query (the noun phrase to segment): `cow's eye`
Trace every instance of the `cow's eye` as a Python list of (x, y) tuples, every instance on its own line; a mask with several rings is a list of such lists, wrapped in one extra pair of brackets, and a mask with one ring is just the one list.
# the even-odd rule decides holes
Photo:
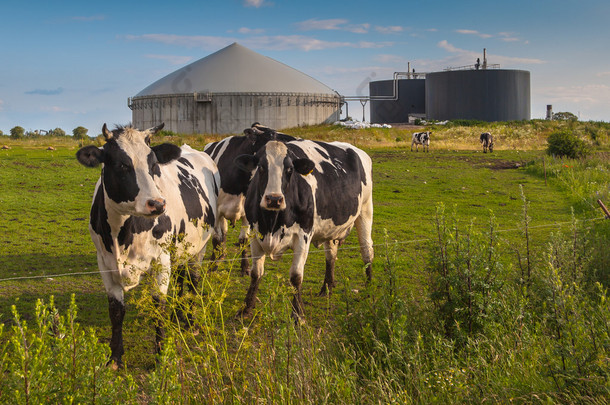
[(293, 168), (291, 167), (287, 167), (285, 170), (285, 171), (288, 175), (292, 174), (293, 170)]
[(119, 167), (120, 169), (120, 170), (124, 171), (128, 171), (130, 168), (130, 166), (124, 163), (121, 163)]

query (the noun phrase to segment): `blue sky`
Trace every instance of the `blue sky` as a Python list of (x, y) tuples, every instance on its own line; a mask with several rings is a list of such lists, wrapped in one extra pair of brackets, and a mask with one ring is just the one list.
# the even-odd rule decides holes
[[(368, 95), (368, 81), (390, 79), (394, 71), (406, 71), (408, 61), (417, 72), (439, 71), (447, 67), (473, 64), (486, 47), (489, 63), (496, 63), (507, 69), (523, 69), (531, 72), (531, 118), (544, 118), (547, 103), (552, 104), (554, 111), (571, 111), (583, 120), (610, 120), (610, 3), (606, 0), (555, 1), (539, 0), (516, 0), (508, 2), (471, 0), (393, 1), (283, 1), (279, 0), (173, 1), (75, 1), (3, 0), (0, 6), (0, 129), (6, 134), (17, 124), (28, 130), (61, 128), (69, 133), (79, 125), (85, 126), (91, 135), (99, 134), (102, 124), (127, 124), (132, 118), (126, 100), (166, 74), (235, 42), (293, 67), (319, 80), (345, 96)], [(358, 102), (350, 104), (350, 115), (362, 119), (362, 106)]]

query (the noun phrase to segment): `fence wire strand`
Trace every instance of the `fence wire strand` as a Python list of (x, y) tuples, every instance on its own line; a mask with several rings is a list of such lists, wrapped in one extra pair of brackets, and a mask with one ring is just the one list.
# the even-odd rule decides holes
[[(40, 279), (49, 279), (74, 276), (91, 275), (103, 273), (109, 273), (116, 272), (116, 270), (92, 270), (94, 271), (62, 273), (50, 275), (37, 275), (12, 277), (0, 279), (0, 283), (10, 281), (14, 281)], [(433, 239), (427, 238), (415, 239), (402, 241), (392, 240), (388, 242), (373, 244), (372, 247), (385, 246), (389, 244), (394, 245), (403, 245), (415, 243), (429, 242)], [(536, 229), (552, 227), (560, 227), (566, 225), (572, 224), (572, 221), (566, 221), (540, 225), (530, 226), (527, 229)], [(201, 261), (201, 265), (208, 263), (223, 263), (238, 262), (243, 259), (240, 257), (230, 259), (214, 260), (206, 259)], [(359, 250), (361, 246), (344, 246), (337, 249), (338, 251)], [(601, 217), (581, 220), (577, 220), (577, 222), (591, 222), (606, 219), (606, 216)], [(520, 228), (511, 228), (513, 229), (496, 230), (495, 233), (502, 233), (518, 231), (524, 231)], [(317, 249), (308, 253), (307, 255), (325, 253), (327, 249)], [(286, 253), (281, 256), (291, 257), (294, 253)], [(256, 257), (248, 257), (251, 259)]]

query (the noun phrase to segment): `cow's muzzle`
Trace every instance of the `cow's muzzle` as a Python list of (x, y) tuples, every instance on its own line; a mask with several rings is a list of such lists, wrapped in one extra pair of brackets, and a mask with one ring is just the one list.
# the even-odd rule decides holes
[(277, 210), (285, 208), (284, 201), (284, 197), (281, 195), (277, 195), (272, 194), (264, 196), (264, 200), (265, 208), (268, 209)]
[(147, 201), (146, 206), (149, 215), (159, 215), (164, 213), (166, 204), (165, 200), (161, 198), (157, 198), (159, 199), (151, 199)]

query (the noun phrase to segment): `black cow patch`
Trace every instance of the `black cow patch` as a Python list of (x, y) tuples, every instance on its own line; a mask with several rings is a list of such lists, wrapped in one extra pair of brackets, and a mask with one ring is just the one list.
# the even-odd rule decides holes
[(112, 245), (113, 245), (110, 226), (108, 222), (108, 215), (105, 206), (103, 185), (100, 185), (94, 198), (90, 213), (90, 224), (95, 233), (101, 236), (105, 248), (108, 252), (112, 252)]
[(151, 218), (135, 216), (130, 216), (125, 222), (121, 228), (118, 235), (118, 244), (127, 248), (133, 243), (134, 235), (150, 231), (153, 227), (155, 223), (155, 219)]
[(160, 177), (161, 175), (161, 171), (156, 157), (154, 153), (149, 153), (147, 157), (147, 162), (149, 166), (149, 174), (153, 177), (155, 176)]
[(203, 209), (199, 198), (200, 194), (203, 194), (203, 189), (198, 179), (193, 176), (186, 169), (178, 167), (178, 171), (179, 187), (181, 199), (184, 203), (187, 215), (189, 220), (201, 218), (203, 215)]
[(182, 157), (178, 159), (178, 163), (179, 162), (185, 166), (189, 167), (189, 168), (194, 170), (194, 167), (191, 162), (187, 159), (183, 157)]
[(113, 138), (104, 145), (104, 168), (102, 172), (104, 187), (109, 198), (117, 203), (134, 201), (140, 190), (137, 181), (132, 159), (128, 156), (126, 152), (120, 148)]
[(162, 238), (164, 234), (171, 230), (172, 223), (170, 218), (166, 215), (160, 215), (157, 220), (157, 224), (153, 227), (152, 232), (153, 237), (158, 240)]

